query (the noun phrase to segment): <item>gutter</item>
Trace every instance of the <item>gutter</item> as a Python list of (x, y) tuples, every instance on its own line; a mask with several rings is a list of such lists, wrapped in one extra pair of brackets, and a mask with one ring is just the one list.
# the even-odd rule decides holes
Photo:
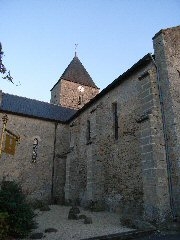
[(167, 131), (166, 124), (165, 113), (163, 101), (163, 95), (162, 90), (160, 84), (160, 80), (159, 71), (156, 63), (152, 55), (150, 55), (153, 63), (154, 63), (156, 69), (157, 75), (157, 82), (159, 95), (160, 101), (160, 106), (162, 118), (163, 127), (163, 131), (165, 143), (166, 160), (167, 166), (168, 182), (169, 194), (170, 206), (173, 219), (173, 222), (175, 222), (177, 221), (177, 217), (174, 204), (173, 190), (172, 179), (172, 172), (171, 165), (172, 167), (171, 161), (169, 155), (169, 149), (168, 142)]

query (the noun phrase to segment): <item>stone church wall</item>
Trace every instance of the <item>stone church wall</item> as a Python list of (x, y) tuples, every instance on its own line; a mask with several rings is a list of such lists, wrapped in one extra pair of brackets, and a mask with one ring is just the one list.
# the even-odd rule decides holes
[[(14, 156), (8, 154), (2, 153), (2, 157), (0, 159), (0, 179), (12, 180), (16, 180), (22, 185), (24, 193), (27, 195), (30, 200), (41, 199), (49, 201), (51, 199), (52, 177), (53, 160), (54, 152), (55, 125), (54, 123), (37, 119), (20, 116), (8, 114), (8, 119), (7, 128), (15, 133), (20, 135), (21, 139)], [(36, 137), (38, 140), (37, 153), (37, 157), (36, 162), (32, 162), (33, 144)], [(0, 129), (2, 129), (2, 121), (0, 121)], [(2, 120), (3, 113), (0, 113), (0, 117)]]
[(160, 31), (153, 39), (157, 66), (159, 77), (159, 82), (161, 90), (162, 99), (163, 105), (164, 118), (166, 139), (166, 144), (168, 165), (169, 179), (171, 198), (171, 205), (173, 209), (174, 218), (175, 217), (180, 214), (180, 113), (180, 51), (180, 26), (177, 27)]
[(143, 75), (139, 77), (139, 98), (141, 102), (139, 118), (137, 119), (140, 126), (140, 138), (141, 150), (142, 168), (143, 190), (143, 201), (144, 211), (143, 216), (149, 221), (157, 221), (155, 222), (163, 221), (170, 216), (169, 192), (168, 187), (168, 178), (166, 158), (165, 147), (164, 135), (164, 131), (162, 121), (162, 116), (160, 104), (159, 91), (158, 86), (156, 69), (154, 64), (153, 65), (152, 69), (147, 71)]
[(52, 90), (51, 88), (51, 97), (50, 102), (51, 104), (55, 104), (59, 105), (60, 103), (60, 99), (61, 85), (60, 84), (56, 84)]
[(83, 85), (83, 91), (81, 91), (77, 88), (81, 86), (81, 85), (77, 83), (61, 79), (61, 84), (57, 84), (53, 90), (52, 89), (51, 103), (59, 104), (64, 107), (76, 109), (79, 109), (90, 100), (99, 93), (99, 89)]
[[(144, 193), (143, 184), (142, 153), (142, 148), (140, 140), (141, 132), (140, 124), (136, 121), (139, 115), (142, 102), (140, 95), (139, 81), (138, 77), (148, 70), (152, 68), (151, 64), (137, 71), (130, 77), (121, 83), (115, 88), (109, 92), (87, 109), (70, 124), (71, 139), (70, 148), (70, 152), (67, 156), (67, 164), (66, 168), (68, 179), (67, 177), (65, 188), (65, 195), (66, 199), (80, 198), (82, 202), (91, 200), (96, 201), (103, 201), (108, 209), (114, 211), (118, 211), (117, 207), (122, 207), (119, 211), (123, 209), (125, 202), (131, 212), (132, 209), (142, 210)], [(115, 139), (114, 132), (115, 130), (113, 112), (113, 106), (115, 102), (117, 104), (118, 126), (118, 139)], [(89, 135), (87, 126), (90, 122), (90, 139), (88, 139)]]
[(57, 124), (56, 129), (55, 149), (54, 167), (53, 178), (53, 199), (55, 203), (58, 203), (63, 204), (65, 200), (65, 195), (64, 190), (66, 178), (66, 168), (67, 154), (70, 150), (69, 141), (69, 126), (64, 124)]

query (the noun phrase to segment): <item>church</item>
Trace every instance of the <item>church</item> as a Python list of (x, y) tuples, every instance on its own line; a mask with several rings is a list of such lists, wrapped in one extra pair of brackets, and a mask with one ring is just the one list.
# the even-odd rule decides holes
[(0, 89), (0, 128), (3, 129), (2, 117), (6, 114), (8, 118), (6, 128), (11, 130), (15, 134), (20, 136), (20, 140), (16, 144), (16, 150), (14, 154), (7, 154), (3, 152), (0, 161), (0, 179), (13, 180), (18, 181), (22, 186), (24, 192), (31, 201), (39, 200), (62, 204), (75, 201), (82, 206), (86, 206), (90, 203), (95, 203), (109, 211), (121, 213), (125, 209), (127, 214), (143, 216), (147, 221), (161, 222), (167, 219), (176, 220), (180, 215), (180, 69), (180, 26), (161, 30), (153, 36), (154, 55), (149, 53), (143, 57), (130, 68), (101, 91), (94, 82), (76, 54), (55, 85), (51, 88), (51, 98), (50, 103), (43, 102), (9, 94)]

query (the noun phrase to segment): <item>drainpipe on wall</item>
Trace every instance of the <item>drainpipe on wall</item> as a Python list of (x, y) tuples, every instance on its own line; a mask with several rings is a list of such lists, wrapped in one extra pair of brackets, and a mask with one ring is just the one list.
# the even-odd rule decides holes
[(51, 193), (51, 202), (54, 203), (54, 178), (55, 166), (55, 162), (56, 148), (56, 136), (58, 123), (56, 121), (55, 123), (54, 138), (54, 148), (53, 153), (52, 168), (52, 178)]
[(163, 99), (162, 88), (161, 90), (160, 82), (159, 71), (155, 61), (150, 53), (150, 56), (156, 68), (157, 76), (157, 82), (159, 95), (160, 101), (160, 106), (162, 118), (163, 127), (163, 131), (165, 143), (166, 161), (167, 165), (168, 183), (169, 192), (170, 204), (171, 211), (174, 223), (175, 222), (177, 221), (177, 216), (175, 211), (174, 202), (173, 191), (172, 180), (171, 163), (169, 156), (169, 151), (168, 140), (166, 126), (165, 112), (164, 108)]

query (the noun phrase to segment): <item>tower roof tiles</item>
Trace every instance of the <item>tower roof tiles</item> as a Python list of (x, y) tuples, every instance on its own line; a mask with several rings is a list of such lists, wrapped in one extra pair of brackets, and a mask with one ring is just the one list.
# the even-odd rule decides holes
[(51, 90), (63, 79), (72, 82), (79, 83), (79, 84), (95, 88), (99, 89), (98, 88), (94, 82), (85, 68), (82, 64), (78, 57), (75, 54), (75, 56), (68, 66), (65, 70), (63, 74), (61, 76), (59, 80), (53, 87)]

